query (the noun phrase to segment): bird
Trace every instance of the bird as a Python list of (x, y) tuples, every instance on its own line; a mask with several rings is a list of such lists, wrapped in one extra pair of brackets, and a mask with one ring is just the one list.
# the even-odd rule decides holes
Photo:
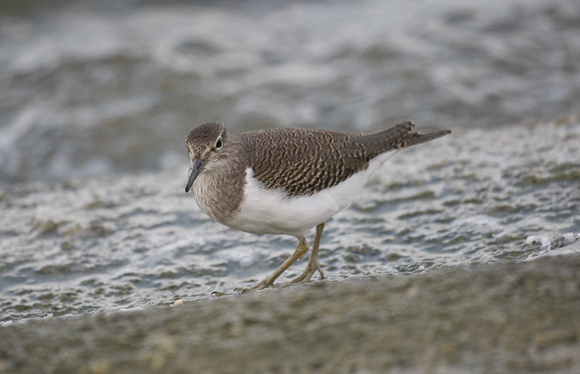
[[(427, 142), (448, 134), (452, 130), (437, 130), (425, 133), (414, 132), (414, 122), (405, 121), (387, 129), (371, 133), (362, 133), (293, 128), (270, 128), (234, 134), (230, 134), (222, 122), (205, 122), (192, 129), (186, 139), (190, 165), (185, 192), (191, 191), (199, 207), (212, 219), (233, 229), (256, 234), (268, 234), (291, 235), (297, 238), (298, 244), (294, 252), (269, 276), (252, 287), (236, 289), (243, 292), (308, 283), (316, 272), (324, 279), (324, 273), (318, 262), (318, 252), (323, 232), (327, 221), (351, 205), (371, 175), (395, 153), (403, 148)], [(315, 227), (315, 236), (309, 260), (304, 272), (289, 282), (275, 285), (277, 278), (298, 260), (307, 254), (310, 248), (304, 234)]]

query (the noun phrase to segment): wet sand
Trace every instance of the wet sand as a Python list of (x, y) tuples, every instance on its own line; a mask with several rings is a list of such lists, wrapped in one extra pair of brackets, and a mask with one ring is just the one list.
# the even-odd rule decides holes
[[(436, 3), (368, 0), (361, 2), (211, 2), (155, 4), (150, 1), (112, 1), (94, 2), (20, 2), (21, 12), (0, 6), (0, 373), (264, 372), (433, 373), (579, 372), (579, 248), (567, 256), (543, 257), (580, 236), (580, 122), (578, 100), (580, 89), (580, 8), (577, 0), (441, 1)], [(206, 120), (222, 120), (236, 132), (265, 127), (302, 127), (357, 131), (375, 131), (405, 119), (415, 120), (418, 129), (452, 128), (454, 133), (432, 144), (405, 151), (374, 176), (354, 205), (329, 223), (320, 251), (327, 280), (306, 286), (211, 299), (210, 292), (249, 286), (264, 278), (294, 250), (295, 238), (252, 235), (230, 230), (210, 220), (183, 191), (188, 164), (183, 140), (193, 126)], [(286, 273), (290, 279), (302, 270), (303, 262)], [(185, 304), (168, 308), (179, 297)]]
[(156, 307), (141, 311), (78, 318), (38, 321), (6, 326), (0, 329), (0, 372), (40, 373), (66, 372), (83, 373), (259, 373), (378, 373), (387, 371), (397, 373), (522, 373), (526, 372), (571, 373), (580, 371), (580, 254), (562, 256), (546, 256), (530, 262), (470, 266), (406, 276), (391, 276), (335, 282), (321, 282), (285, 289), (274, 289), (247, 295), (238, 295), (185, 303), (174, 308)]
[[(180, 298), (187, 302), (207, 298), (212, 291), (231, 291), (238, 287), (249, 287), (265, 278), (294, 250), (297, 241), (291, 236), (249, 234), (230, 229), (213, 221), (198, 208), (193, 198), (183, 192), (188, 170), (183, 170), (97, 179), (82, 179), (56, 183), (27, 183), (0, 190), (0, 324), (52, 316), (63, 317), (165, 305)], [(460, 130), (429, 145), (412, 148), (396, 156), (376, 173), (352, 206), (329, 221), (321, 246), (320, 261), (328, 280), (339, 281), (349, 278), (415, 274), (466, 265), (524, 260), (563, 246), (579, 237), (580, 167), (575, 156), (580, 154), (580, 122), (573, 118), (565, 123), (548, 123), (491, 130)], [(279, 281), (288, 281), (304, 270), (304, 260), (289, 269)]]

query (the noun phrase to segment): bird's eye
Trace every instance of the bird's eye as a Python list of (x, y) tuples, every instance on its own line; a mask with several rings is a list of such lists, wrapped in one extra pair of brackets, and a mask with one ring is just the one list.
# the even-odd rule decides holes
[(218, 149), (220, 149), (222, 146), (222, 138), (220, 137), (218, 137), (215, 148)]

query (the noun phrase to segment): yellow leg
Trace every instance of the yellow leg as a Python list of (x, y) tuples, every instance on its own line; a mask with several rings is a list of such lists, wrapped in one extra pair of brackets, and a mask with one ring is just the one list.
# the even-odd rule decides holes
[(303, 257), (309, 250), (309, 246), (304, 236), (298, 236), (299, 243), (296, 249), (292, 255), (288, 258), (269, 276), (264, 280), (254, 286), (247, 289), (236, 289), (236, 291), (241, 291), (242, 293), (254, 290), (259, 290), (267, 288), (273, 286), (275, 281), (279, 276), (299, 259)]
[(325, 223), (320, 223), (316, 228), (316, 233), (312, 251), (310, 257), (306, 270), (300, 275), (286, 285), (297, 284), (303, 284), (308, 283), (316, 271), (320, 272), (321, 279), (324, 279), (324, 274), (320, 267), (318, 263), (318, 252), (324, 228), (325, 228)]

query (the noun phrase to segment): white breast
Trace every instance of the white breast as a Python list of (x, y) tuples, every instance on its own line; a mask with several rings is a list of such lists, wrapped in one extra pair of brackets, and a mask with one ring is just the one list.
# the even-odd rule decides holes
[(264, 188), (260, 182), (253, 177), (253, 171), (250, 167), (246, 171), (246, 182), (244, 196), (239, 213), (223, 223), (235, 229), (258, 234), (278, 234), (303, 235), (306, 231), (315, 227), (319, 224), (327, 221), (333, 216), (351, 205), (364, 185), (377, 168), (387, 161), (396, 152), (389, 152), (380, 155), (372, 160), (368, 168), (352, 176), (342, 183), (310, 196), (294, 197), (288, 198), (285, 192), (280, 189), (273, 190)]

